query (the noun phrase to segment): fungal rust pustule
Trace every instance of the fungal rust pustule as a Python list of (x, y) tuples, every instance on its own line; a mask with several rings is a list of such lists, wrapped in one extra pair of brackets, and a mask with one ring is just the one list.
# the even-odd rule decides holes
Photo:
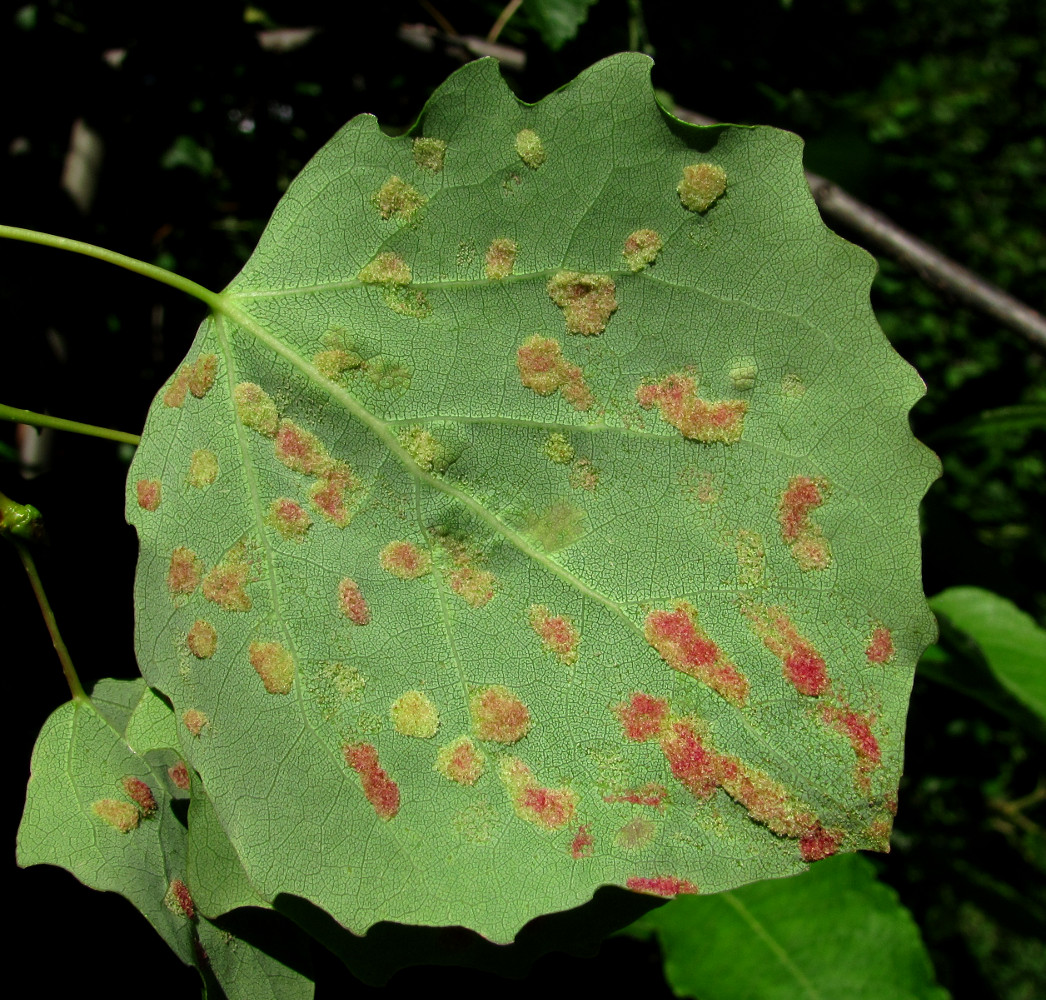
[(742, 612), (749, 622), (756, 635), (761, 639), (768, 650), (781, 661), (785, 678), (801, 694), (808, 696), (818, 696), (826, 693), (829, 687), (829, 680), (825, 660), (810, 641), (800, 633), (783, 608), (779, 607), (767, 607), (757, 604), (749, 604), (742, 607)]
[(513, 272), (518, 248), (513, 240), (506, 238), (495, 238), (485, 252), (485, 274), (488, 279), (495, 280), (500, 280), (510, 276)]
[(242, 382), (235, 387), (233, 395), (238, 419), (243, 425), (271, 438), (275, 435), (278, 427), (278, 415), (274, 400), (256, 383)]
[(570, 363), (563, 357), (561, 345), (554, 339), (533, 335), (518, 348), (516, 362), (522, 384), (541, 396), (548, 396), (558, 389), (566, 401), (576, 409), (583, 412), (591, 408), (594, 399), (579, 366)]
[(517, 816), (538, 827), (550, 831), (558, 830), (568, 825), (574, 817), (578, 800), (577, 793), (568, 788), (546, 788), (538, 784), (528, 767), (517, 757), (504, 757), (500, 762), (499, 773)]
[(195, 737), (199, 737), (203, 729), (209, 724), (209, 720), (206, 714), (199, 710), (194, 708), (190, 708), (182, 715), (182, 721), (191, 734)]
[(295, 664), (291, 653), (279, 643), (271, 642), (251, 642), (249, 648), (249, 661), (261, 679), (267, 693), (285, 695), (290, 693), (295, 676)]
[(410, 284), (412, 280), (412, 274), (410, 268), (402, 258), (390, 252), (382, 252), (360, 270), (357, 276), (359, 281), (365, 284), (370, 284), (396, 286), (402, 286)]
[(605, 330), (611, 314), (619, 307), (615, 295), (615, 283), (609, 275), (589, 274), (571, 271), (559, 271), (547, 282), (547, 292), (552, 301), (563, 310), (567, 332), (588, 335), (600, 334)]
[(398, 786), (380, 765), (377, 750), (371, 743), (358, 743), (343, 746), (343, 754), (346, 762), (359, 776), (363, 792), (379, 818), (388, 821), (395, 817), (400, 807), (400, 791)]
[(824, 570), (831, 566), (832, 556), (830, 544), (823, 536), (821, 527), (812, 521), (811, 513), (826, 502), (830, 494), (828, 479), (805, 476), (792, 476), (781, 496), (778, 515), (782, 540), (788, 547), (799, 568), (804, 572)]
[(144, 510), (154, 513), (158, 508), (162, 500), (162, 488), (160, 479), (140, 479), (136, 485), (136, 496), (139, 507)]
[(186, 637), (186, 643), (191, 653), (199, 659), (210, 659), (214, 654), (217, 647), (217, 631), (211, 623), (205, 620), (196, 620), (190, 629)]
[(191, 920), (195, 919), (195, 905), (187, 885), (180, 879), (175, 879), (170, 882), (164, 898), (164, 903), (171, 912)]
[(420, 690), (412, 690), (403, 694), (393, 702), (390, 711), (394, 729), (402, 735), (426, 739), (435, 735), (439, 727), (439, 714), (433, 702)]
[(481, 777), (485, 769), (485, 756), (468, 736), (461, 736), (438, 750), (434, 767), (439, 774), (448, 779), (462, 785), (471, 786)]
[(631, 271), (636, 272), (646, 267), (654, 262), (663, 245), (662, 239), (656, 231), (649, 229), (642, 229), (634, 232), (626, 238), (622, 252), (625, 261)]
[(469, 703), (473, 732), (481, 740), (509, 744), (518, 742), (530, 731), (531, 719), (528, 708), (512, 691), (501, 685), (491, 685), (472, 692)]
[(141, 815), (136, 805), (125, 801), (108, 798), (94, 801), (91, 806), (92, 811), (98, 818), (117, 831), (125, 834), (137, 828)]
[(196, 553), (185, 547), (178, 547), (173, 550), (170, 561), (167, 578), (167, 586), (172, 596), (192, 594), (200, 584), (203, 565)]
[(410, 541), (394, 541), (385, 546), (379, 554), (380, 565), (385, 571), (402, 580), (415, 580), (431, 572), (432, 562), (430, 553)]
[(412, 147), (412, 153), (415, 163), (420, 167), (433, 173), (438, 173), (443, 171), (447, 146), (446, 141), (431, 137), (418, 137), (413, 140)]
[(572, 665), (577, 662), (580, 633), (573, 621), (566, 616), (554, 615), (545, 605), (532, 605), (528, 610), (528, 614), (530, 625), (540, 639), (543, 647), (546, 651), (554, 654), (560, 662), (566, 665)]
[(697, 396), (696, 378), (684, 372), (670, 375), (655, 383), (641, 383), (636, 391), (636, 400), (645, 410), (656, 406), (664, 420), (679, 430), (685, 438), (705, 443), (736, 444), (741, 438), (748, 405), (745, 400), (727, 400), (709, 401)]
[(708, 163), (699, 163), (689, 165), (683, 168), (682, 178), (677, 187), (677, 192), (684, 207), (691, 211), (703, 213), (717, 200), (722, 196), (726, 189), (727, 177), (722, 167)]
[(218, 459), (214, 452), (207, 449), (198, 449), (191, 454), (187, 481), (191, 486), (201, 489), (211, 485), (218, 476), (219, 468)]
[(148, 784), (139, 778), (132, 776), (125, 776), (122, 781), (122, 785), (126, 793), (137, 805), (143, 817), (148, 818), (156, 812), (157, 806), (154, 795)]
[(372, 202), (383, 220), (388, 220), (395, 217), (408, 221), (428, 200), (421, 192), (397, 176), (391, 176), (373, 197)]
[(521, 160), (529, 167), (535, 170), (546, 161), (546, 152), (541, 139), (536, 132), (530, 129), (523, 129), (518, 132), (515, 138), (515, 149)]
[(202, 580), (202, 590), (204, 597), (226, 611), (246, 612), (252, 608), (251, 596), (244, 590), (250, 574), (250, 567), (246, 560), (246, 546), (241, 542), (231, 548), (221, 562), (213, 567)]
[(339, 582), (338, 593), (338, 603), (342, 612), (350, 621), (359, 626), (365, 626), (371, 622), (371, 612), (358, 584), (350, 578), (344, 578)]
[(265, 521), (267, 525), (275, 530), (279, 535), (285, 539), (297, 542), (302, 542), (312, 524), (312, 518), (296, 501), (286, 497), (281, 497), (271, 502)]

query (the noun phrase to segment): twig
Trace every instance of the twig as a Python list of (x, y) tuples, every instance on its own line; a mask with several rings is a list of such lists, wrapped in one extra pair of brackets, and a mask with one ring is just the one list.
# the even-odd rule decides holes
[[(1024, 335), (1041, 349), (1046, 349), (1046, 317), (903, 229), (883, 214), (853, 197), (833, 182), (810, 172), (805, 173), (816, 204), (824, 216), (859, 233), (871, 244), (913, 270), (930, 285), (945, 290), (958, 299), (994, 318), (1006, 326)], [(715, 125), (718, 121), (677, 106), (672, 112), (678, 118), (698, 125)]]
[(511, 0), (501, 12), (491, 29), (486, 39), (488, 43), (492, 44), (496, 43), (501, 32), (522, 3), (522, 0)]

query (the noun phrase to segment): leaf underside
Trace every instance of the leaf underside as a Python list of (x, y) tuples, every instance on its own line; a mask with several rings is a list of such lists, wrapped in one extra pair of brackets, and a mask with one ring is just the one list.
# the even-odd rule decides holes
[(660, 893), (711, 892), (794, 872), (829, 852), (886, 847), (902, 759), (904, 717), (916, 659), (935, 631), (921, 589), (916, 508), (938, 464), (910, 434), (906, 414), (924, 387), (883, 338), (867, 302), (874, 261), (823, 227), (804, 182), (798, 138), (768, 128), (690, 128), (656, 106), (645, 56), (608, 58), (536, 106), (520, 104), (489, 60), (466, 65), (437, 90), (410, 136), (387, 138), (369, 115), (352, 120), (321, 150), (283, 197), (256, 251), (152, 406), (129, 480), (128, 516), (140, 534), (137, 647), (143, 676), (174, 703), (182, 746), (239, 861), (245, 899), (300, 895), (358, 934), (378, 921), (466, 926), (505, 942), (531, 917), (580, 905), (605, 883)]

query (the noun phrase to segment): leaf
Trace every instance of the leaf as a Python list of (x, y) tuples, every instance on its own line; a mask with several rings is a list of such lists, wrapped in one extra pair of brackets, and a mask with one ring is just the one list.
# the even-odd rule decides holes
[(560, 49), (567, 42), (575, 38), (580, 27), (587, 19), (589, 8), (595, 4), (598, 0), (527, 0), (523, 9), (529, 21), (539, 32), (546, 45), (554, 51)]
[[(164, 749), (146, 741), (130, 742), (120, 734), (159, 732), (158, 717), (161, 710), (171, 717), (170, 709), (140, 682), (103, 680), (95, 687), (95, 703), (70, 702), (58, 708), (45, 723), (34, 749), (25, 810), (18, 834), (19, 865), (50, 864), (62, 866), (91, 888), (118, 892), (135, 905), (183, 962), (197, 967), (205, 983), (219, 984), (229, 998), (270, 997), (287, 999), (312, 997), (312, 983), (300, 973), (210, 921), (196, 911), (193, 882), (186, 875), (187, 832), (171, 807), (178, 790), (174, 777), (153, 757)], [(135, 961), (134, 954), (120, 954), (110, 980), (135, 993), (157, 988), (151, 971)], [(301, 936), (284, 922), (285, 955), (304, 949)]]
[(915, 661), (935, 630), (921, 593), (916, 507), (938, 463), (910, 434), (906, 414), (924, 386), (887, 344), (868, 307), (873, 260), (823, 227), (804, 181), (799, 140), (772, 129), (687, 127), (658, 109), (643, 55), (608, 58), (538, 105), (521, 105), (488, 60), (466, 65), (436, 92), (411, 135), (391, 140), (365, 115), (342, 128), (287, 191), (253, 255), (152, 407), (129, 478), (128, 515), (140, 534), (137, 649), (144, 677), (173, 703), (182, 743), (252, 890), (267, 900), (300, 896), (358, 935), (377, 922), (466, 926), (503, 943), (531, 918), (583, 904), (600, 885), (708, 893), (802, 870), (807, 859), (887, 844), (902, 758), (904, 717)]
[(946, 590), (930, 599), (930, 606), (935, 613), (947, 619), (952, 626), (973, 641), (994, 675), (1006, 690), (1038, 715), (1040, 719), (1046, 720), (1046, 631), (1036, 624), (1035, 620), (1006, 598), (978, 587), (955, 587)]
[(764, 882), (707, 898), (680, 897), (641, 919), (634, 930), (640, 936), (655, 932), (661, 944), (666, 979), (676, 995), (712, 1000), (748, 1000), (831, 1000), (838, 997), (860, 997), (864, 1000), (944, 1000), (948, 992), (935, 985), (932, 966), (910, 912), (898, 901), (896, 893), (876, 879), (874, 867), (862, 857), (852, 856), (829, 859), (801, 877)]

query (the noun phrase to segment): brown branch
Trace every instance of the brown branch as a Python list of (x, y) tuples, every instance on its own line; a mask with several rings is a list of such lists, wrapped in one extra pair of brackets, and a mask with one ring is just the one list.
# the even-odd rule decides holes
[[(816, 204), (826, 220), (842, 224), (864, 237), (870, 244), (915, 271), (929, 285), (943, 290), (1025, 336), (1041, 349), (1046, 349), (1046, 317), (900, 227), (886, 216), (850, 195), (836, 184), (808, 171), (806, 175)], [(719, 124), (714, 119), (682, 108), (674, 108), (674, 116), (700, 126)]]

